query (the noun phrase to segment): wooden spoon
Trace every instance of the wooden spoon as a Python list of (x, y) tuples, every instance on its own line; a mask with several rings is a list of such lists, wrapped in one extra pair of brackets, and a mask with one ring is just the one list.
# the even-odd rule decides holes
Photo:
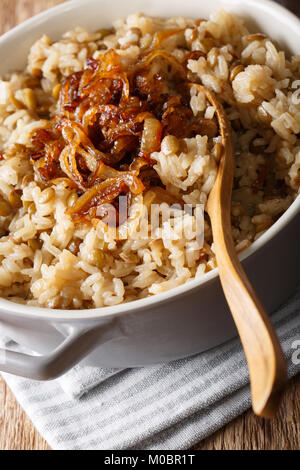
[(287, 380), (287, 373), (286, 362), (278, 338), (271, 321), (246, 275), (239, 261), (235, 248), (232, 236), (231, 219), (231, 201), (234, 172), (234, 153), (231, 128), (229, 120), (222, 106), (211, 92), (201, 85), (194, 85), (200, 91), (204, 93), (208, 101), (215, 107), (220, 129), (223, 145), (223, 153), (220, 162), (216, 180), (208, 199), (207, 210), (211, 220), (216, 257), (223, 290), (239, 333), (247, 360), (250, 376), (253, 410), (260, 417), (273, 417), (279, 405), (281, 395)]

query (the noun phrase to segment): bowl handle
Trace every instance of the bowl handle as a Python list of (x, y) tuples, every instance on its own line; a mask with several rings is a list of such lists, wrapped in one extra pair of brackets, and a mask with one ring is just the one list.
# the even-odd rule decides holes
[(116, 328), (119, 337), (120, 335), (120, 329), (117, 323), (117, 318), (109, 323), (89, 329), (72, 328), (61, 344), (54, 350), (48, 354), (40, 356), (34, 356), (18, 352), (8, 350), (0, 349), (0, 371), (35, 380), (43, 381), (55, 379), (66, 372), (78, 363), (97, 346), (101, 345), (116, 336)]

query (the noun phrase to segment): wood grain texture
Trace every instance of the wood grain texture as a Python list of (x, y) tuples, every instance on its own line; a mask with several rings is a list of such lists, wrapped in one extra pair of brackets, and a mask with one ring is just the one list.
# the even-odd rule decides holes
[[(235, 420), (213, 435), (195, 446), (193, 450), (227, 450), (231, 449), (238, 450), (273, 450), (277, 449), (300, 450), (300, 376), (290, 382), (278, 417), (272, 421), (267, 421), (257, 418), (250, 411)], [(0, 377), (0, 450), (48, 450), (49, 446), (36, 430), (15, 399), (3, 380)], [(0, 35), (4, 32), (33, 15), (62, 2), (64, 0), (0, 0)]]
[(1, 377), (0, 379), (0, 450), (49, 450), (50, 448), (47, 443), (36, 430), (30, 420), (16, 401), (13, 395)]

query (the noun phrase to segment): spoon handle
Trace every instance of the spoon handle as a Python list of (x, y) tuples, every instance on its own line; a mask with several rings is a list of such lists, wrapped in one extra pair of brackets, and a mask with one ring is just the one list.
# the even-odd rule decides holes
[(253, 409), (256, 414), (263, 417), (273, 417), (279, 405), (281, 395), (287, 379), (286, 362), (276, 333), (269, 317), (259, 299), (238, 259), (231, 233), (231, 223), (221, 219), (227, 214), (220, 210), (211, 210), (210, 214), (213, 231), (214, 244), (220, 277), (224, 293), (231, 311), (243, 345), (248, 364), (250, 376)]
[(250, 377), (253, 409), (256, 414), (263, 417), (272, 417), (278, 408), (281, 395), (287, 380), (286, 362), (276, 333), (268, 315), (260, 301), (239, 261), (232, 236), (231, 215), (231, 201), (235, 162), (231, 125), (224, 109), (220, 102), (215, 98), (214, 94), (201, 85), (195, 85), (206, 97), (214, 107), (219, 123), (223, 149), (223, 155), (220, 160), (216, 180), (208, 198), (206, 210), (210, 216), (215, 250), (222, 287), (240, 336), (248, 363)]

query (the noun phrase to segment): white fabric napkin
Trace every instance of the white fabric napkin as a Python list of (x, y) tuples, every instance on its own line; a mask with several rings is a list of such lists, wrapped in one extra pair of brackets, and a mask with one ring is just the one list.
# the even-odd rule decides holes
[[(20, 378), (7, 374), (2, 374), (16, 397), (39, 431), (53, 449), (129, 449), (172, 450), (187, 449), (218, 429), (250, 407), (251, 402), (250, 397), (248, 372), (243, 352), (239, 340), (235, 339), (222, 346), (196, 356), (167, 364), (137, 369), (104, 369), (79, 365), (59, 379), (50, 382), (42, 383)], [(273, 317), (288, 363), (290, 377), (300, 372), (300, 288), (292, 299), (277, 312)]]

